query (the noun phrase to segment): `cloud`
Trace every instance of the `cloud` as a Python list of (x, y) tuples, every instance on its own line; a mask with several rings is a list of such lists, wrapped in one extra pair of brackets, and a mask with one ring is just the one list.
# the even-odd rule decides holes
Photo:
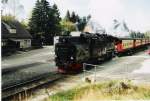
[(108, 30), (111, 26), (112, 25), (112, 21), (115, 19), (122, 21), (125, 21), (129, 27), (129, 29), (136, 30), (136, 31), (140, 31), (144, 32), (145, 31), (150, 30), (150, 15), (149, 10), (146, 10), (149, 8), (146, 3), (148, 3), (148, 1), (146, 0), (140, 1), (142, 0), (133, 0), (131, 3), (131, 0), (98, 0), (91, 0), (90, 3), (90, 12), (93, 18), (94, 19), (95, 19)]
[(72, 12), (73, 11), (74, 11), (81, 16), (84, 16), (89, 14), (88, 10), (89, 12), (89, 6), (88, 8), (89, 4), (89, 1), (91, 0), (53, 0), (53, 2), (55, 2), (58, 6), (62, 17), (64, 17), (67, 11), (68, 10)]
[(129, 11), (127, 15), (126, 14), (125, 18), (130, 28), (135, 30), (144, 32), (145, 31), (150, 30), (150, 21), (149, 17), (150, 19), (150, 14), (144, 11), (143, 9), (138, 8), (133, 11)]
[(92, 16), (93, 19), (95, 19), (100, 22), (103, 26), (108, 27), (109, 25), (113, 20), (113, 19), (118, 18), (120, 18), (118, 17), (122, 15), (121, 14), (122, 8), (120, 0), (91, 0), (90, 3), (90, 12)]

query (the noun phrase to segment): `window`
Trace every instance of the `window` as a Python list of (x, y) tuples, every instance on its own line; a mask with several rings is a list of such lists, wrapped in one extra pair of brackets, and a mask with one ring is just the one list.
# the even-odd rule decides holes
[(9, 32), (12, 33), (16, 33), (16, 29), (9, 29)]
[(4, 40), (2, 43), (2, 46), (6, 46), (6, 42)]

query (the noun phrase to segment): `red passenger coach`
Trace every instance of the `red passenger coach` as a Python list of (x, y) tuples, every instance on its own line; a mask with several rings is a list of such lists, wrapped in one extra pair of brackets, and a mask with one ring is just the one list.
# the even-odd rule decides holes
[(147, 45), (149, 43), (149, 39), (147, 37), (146, 42)]
[(137, 51), (142, 49), (146, 49), (146, 47), (149, 43), (150, 45), (150, 38), (120, 38), (120, 40), (116, 43), (115, 50), (116, 48), (116, 52), (118, 55), (122, 55), (128, 53), (126, 54), (131, 54)]
[(142, 39), (142, 45), (143, 45), (147, 44), (145, 43), (145, 39)]
[(120, 40), (121, 41), (117, 42), (115, 49), (116, 47), (116, 52), (118, 55), (121, 54), (128, 52), (130, 53), (132, 50), (134, 46), (134, 40), (130, 38), (120, 38)]
[(140, 47), (142, 44), (142, 40), (140, 39), (134, 39), (134, 48)]
[(147, 44), (150, 44), (150, 38), (147, 38)]
[(115, 46), (116, 52), (122, 52), (123, 51), (122, 47), (122, 43), (121, 42), (117, 42)]

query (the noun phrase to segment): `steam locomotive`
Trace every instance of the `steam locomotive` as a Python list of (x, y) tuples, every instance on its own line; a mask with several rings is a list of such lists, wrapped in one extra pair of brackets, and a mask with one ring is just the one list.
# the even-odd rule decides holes
[(55, 44), (55, 55), (56, 55), (55, 59), (56, 65), (58, 68), (58, 72), (63, 73), (74, 72), (78, 72), (82, 70), (82, 64), (85, 63), (95, 64), (103, 61), (112, 59), (115, 54), (119, 55), (125, 53), (132, 52), (138, 48), (142, 47), (146, 45), (150, 44), (150, 40), (149, 38), (145, 39), (141, 39), (123, 38), (118, 38), (110, 35), (104, 34), (100, 34), (96, 33), (96, 34), (82, 32), (79, 36), (63, 36), (59, 37), (58, 43)]
[(105, 34), (101, 34), (95, 33), (97, 34), (85, 33), (81, 33), (80, 36), (63, 36), (59, 38), (59, 42), (55, 45), (55, 49), (56, 59), (55, 57), (56, 66), (58, 66), (58, 71), (62, 73), (65, 73), (69, 71), (77, 71), (75, 72), (81, 71), (82, 67), (82, 63), (90, 63), (94, 64), (97, 62), (103, 61), (109, 59), (110, 59), (113, 57), (115, 50), (115, 43), (118, 39), (117, 38), (110, 35)]

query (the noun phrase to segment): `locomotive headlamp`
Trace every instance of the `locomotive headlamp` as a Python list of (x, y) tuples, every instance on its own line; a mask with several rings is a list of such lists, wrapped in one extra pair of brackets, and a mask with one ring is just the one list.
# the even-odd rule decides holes
[(67, 40), (63, 39), (62, 42), (65, 42)]
[(73, 60), (74, 59), (71, 55), (70, 59)]

